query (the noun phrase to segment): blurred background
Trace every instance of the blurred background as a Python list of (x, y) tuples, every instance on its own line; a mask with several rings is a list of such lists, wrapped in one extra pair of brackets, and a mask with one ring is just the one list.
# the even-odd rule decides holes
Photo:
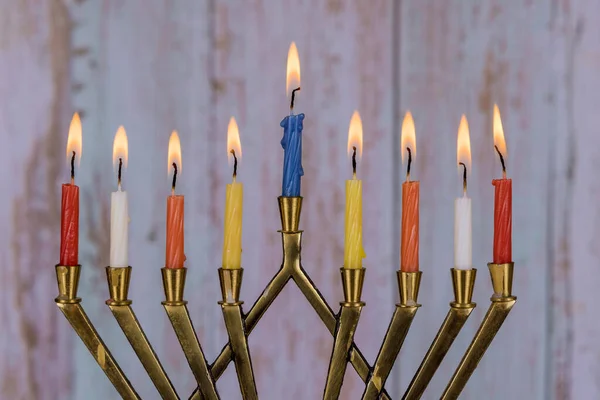
[[(473, 200), (473, 265), (480, 270), (474, 297), (479, 304), (431, 383), (423, 398), (438, 399), (485, 312), (491, 290), (486, 265), (492, 257), (493, 179), (501, 174), (492, 143), (492, 106), (499, 104), (508, 147), (508, 175), (513, 178), (514, 292), (520, 299), (463, 392), (463, 399), (600, 399), (600, 319), (594, 309), (600, 277), (599, 223), (600, 165), (597, 113), (600, 97), (600, 3), (594, 0), (443, 1), (341, 0), (225, 1), (109, 0), (0, 0), (0, 118), (2, 185), (0, 220), (4, 227), (0, 244), (0, 399), (111, 399), (119, 396), (54, 304), (56, 289), (54, 266), (59, 258), (60, 184), (69, 180), (64, 148), (72, 112), (80, 112), (83, 125), (83, 157), (76, 177), (81, 189), (80, 261), (83, 266), (80, 290), (87, 313), (143, 399), (159, 397), (104, 302), (108, 296), (104, 268), (108, 264), (110, 195), (117, 185), (112, 166), (112, 141), (118, 125), (125, 125), (129, 139), (129, 167), (123, 178), (130, 202), (130, 262), (134, 269), (130, 293), (138, 318), (183, 399), (196, 385), (160, 302), (163, 298), (160, 270), (164, 263), (166, 200), (171, 187), (166, 171), (169, 132), (178, 129), (183, 148), (183, 168), (178, 187), (186, 197), (187, 296), (194, 323), (208, 359), (213, 360), (227, 340), (220, 309), (217, 269), (220, 265), (225, 187), (231, 176), (226, 150), (226, 128), (231, 115), (238, 120), (244, 156), (237, 176), (245, 184), (242, 297), (249, 308), (280, 265), (281, 255), (277, 201), (282, 177), (281, 121), (290, 107), (285, 94), (285, 64), (290, 41), (297, 42), (302, 70), (302, 90), (297, 99), (297, 112), (304, 112), (303, 265), (334, 309), (342, 297), (339, 271), (343, 258), (344, 180), (352, 176), (346, 149), (348, 124), (353, 110), (360, 110), (364, 127), (364, 154), (358, 170), (364, 186), (364, 239), (367, 271), (364, 298), (366, 304), (355, 339), (371, 364), (374, 360), (398, 298), (395, 273), (399, 266), (400, 186), (405, 174), (400, 159), (400, 126), (405, 111), (411, 110), (415, 119), (418, 151), (411, 175), (421, 181), (421, 308), (386, 386), (395, 399), (402, 395), (443, 319), (452, 296), (449, 270), (453, 261), (453, 199), (462, 193), (456, 166), (456, 133), (462, 112), (470, 122), (473, 168), (468, 190)], [(333, 339), (295, 285), (288, 285), (249, 338), (259, 393), (263, 399), (315, 399), (321, 397)], [(240, 399), (234, 369), (231, 364), (217, 385), (224, 399)], [(358, 398), (364, 387), (351, 367), (347, 369), (343, 399)]]

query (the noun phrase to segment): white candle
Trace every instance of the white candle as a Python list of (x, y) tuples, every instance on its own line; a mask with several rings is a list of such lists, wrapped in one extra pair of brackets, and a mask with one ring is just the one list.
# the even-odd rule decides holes
[(121, 176), (123, 169), (127, 165), (128, 151), (128, 143), (126, 133), (124, 128), (120, 126), (116, 133), (113, 145), (113, 164), (118, 170), (118, 191), (112, 192), (111, 199), (110, 256), (110, 267), (128, 267), (128, 226), (129, 220), (127, 191), (122, 191), (121, 184)]
[(472, 269), (472, 234), (471, 211), (471, 200), (465, 193), (463, 197), (455, 199), (455, 215), (454, 238), (454, 268), (459, 269)]
[(110, 248), (110, 267), (128, 267), (128, 221), (129, 223), (127, 191), (122, 191), (120, 187), (118, 191), (112, 192), (111, 201), (111, 225)]

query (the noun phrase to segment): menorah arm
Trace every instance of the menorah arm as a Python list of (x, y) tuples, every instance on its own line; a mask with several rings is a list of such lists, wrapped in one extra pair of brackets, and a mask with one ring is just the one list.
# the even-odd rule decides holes
[(56, 265), (56, 271), (59, 290), (59, 295), (55, 300), (58, 306), (77, 334), (83, 342), (122, 398), (127, 400), (140, 398), (104, 343), (86, 314), (81, 305), (81, 299), (77, 297), (77, 292), (80, 270), (80, 265), (72, 266), (66, 266)]
[(106, 301), (114, 316), (148, 375), (163, 399), (175, 400), (179, 399), (174, 387), (168, 377), (134, 313), (131, 305), (132, 301), (128, 299), (128, 291), (132, 267), (107, 267), (106, 270), (110, 295), (110, 299)]
[(491, 304), (480, 326), (444, 392), (441, 398), (443, 400), (457, 399), (502, 325), (504, 321), (513, 307), (516, 301), (516, 297), (512, 295), (512, 283), (514, 263), (499, 264), (489, 263), (488, 267), (490, 271), (494, 293), (491, 299)]
[(448, 351), (464, 325), (476, 305), (472, 300), (472, 296), (477, 269), (463, 269), (451, 269), (455, 300), (450, 303), (450, 309), (438, 332), (404, 395), (402, 400), (416, 400), (420, 399)]

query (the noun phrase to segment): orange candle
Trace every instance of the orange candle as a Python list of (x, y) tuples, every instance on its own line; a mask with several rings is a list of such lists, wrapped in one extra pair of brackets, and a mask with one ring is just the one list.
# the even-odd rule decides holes
[(183, 268), (185, 259), (184, 248), (184, 195), (175, 195), (175, 191), (177, 175), (181, 173), (181, 150), (179, 138), (176, 131), (173, 131), (170, 138), (168, 156), (169, 173), (173, 171), (172, 191), (171, 195), (167, 199), (167, 222), (166, 245), (166, 255), (165, 268)]
[(401, 271), (406, 272), (417, 272), (419, 269), (419, 181), (410, 181), (410, 171), (412, 159), (416, 154), (416, 142), (414, 122), (411, 113), (407, 111), (402, 126), (402, 134), (401, 138), (402, 152), (402, 159), (404, 163), (405, 153), (408, 157), (406, 180), (402, 185), (402, 214), (401, 237)]

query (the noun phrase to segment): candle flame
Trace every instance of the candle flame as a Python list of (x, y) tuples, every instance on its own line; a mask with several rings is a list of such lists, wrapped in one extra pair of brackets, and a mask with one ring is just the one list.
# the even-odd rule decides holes
[(78, 113), (74, 113), (72, 120), (70, 124), (67, 143), (66, 150), (66, 158), (68, 163), (70, 164), (73, 154), (75, 150), (76, 156), (75, 155), (77, 165), (79, 166), (80, 161), (82, 153), (82, 128), (80, 118)]
[(235, 155), (239, 161), (242, 156), (242, 152), (241, 143), (240, 139), (238, 126), (234, 117), (231, 117), (228, 125), (227, 136), (227, 148), (228, 160), (230, 164), (233, 164), (234, 159), (232, 153), (231, 155), (231, 150), (235, 151)]
[(493, 138), (494, 144), (505, 159), (507, 158), (507, 149), (504, 134), (500, 113), (498, 106), (495, 103), (493, 111)]
[(177, 131), (174, 130), (171, 134), (169, 141), (168, 150), (168, 174), (170, 174), (173, 170), (172, 164), (175, 163), (177, 166), (177, 171), (178, 177), (181, 173), (182, 169), (182, 160), (180, 140)]
[(114, 138), (113, 145), (113, 166), (115, 169), (118, 167), (120, 157), (123, 161), (123, 166), (127, 168), (128, 158), (128, 141), (127, 137), (126, 132), (123, 126), (119, 126)]
[(348, 134), (348, 146), (347, 148), (348, 156), (352, 156), (354, 149), (352, 148), (356, 147), (356, 159), (360, 160), (362, 156), (363, 140), (363, 130), (361, 118), (359, 112), (355, 110), (351, 118)]
[(401, 145), (402, 163), (404, 164), (408, 159), (408, 151), (405, 149), (410, 148), (411, 152), (411, 157), (414, 162), (416, 154), (416, 135), (414, 121), (411, 112), (407, 111), (404, 118), (402, 125), (401, 132)]
[(292, 91), (300, 86), (301, 81), (300, 76), (300, 64), (298, 52), (297, 48), (294, 42), (292, 42), (289, 49), (288, 54), (287, 62), (286, 85), (286, 96), (290, 96)]
[(460, 165), (460, 163), (464, 163), (466, 166), (467, 172), (470, 172), (471, 168), (471, 157), (470, 140), (468, 122), (464, 114), (463, 114), (461, 118), (458, 130), (457, 143), (457, 165), (459, 166), (459, 170), (462, 174), (463, 169)]

